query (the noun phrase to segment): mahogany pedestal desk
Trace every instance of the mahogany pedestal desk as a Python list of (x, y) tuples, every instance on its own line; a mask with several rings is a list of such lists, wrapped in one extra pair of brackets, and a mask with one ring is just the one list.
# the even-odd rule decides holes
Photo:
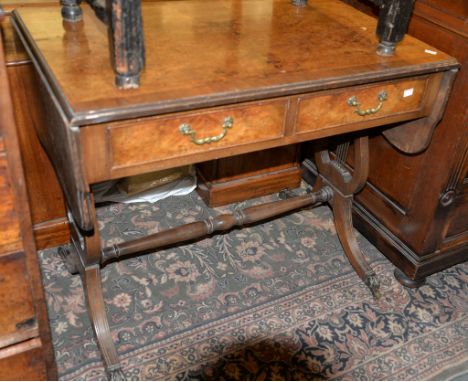
[[(84, 5), (82, 21), (73, 23), (63, 22), (56, 7), (40, 6), (13, 11), (13, 23), (33, 62), (40, 80), (48, 125), (37, 132), (54, 166), (66, 199), (72, 233), (73, 251), (62, 251), (70, 270), (81, 274), (91, 320), (110, 378), (124, 378), (106, 317), (100, 271), (110, 261), (201, 237), (222, 230), (267, 219), (283, 213), (322, 202), (330, 203), (334, 213), (337, 232), (346, 254), (357, 273), (377, 298), (379, 293), (378, 279), (367, 263), (357, 244), (352, 227), (351, 207), (354, 194), (364, 186), (368, 171), (368, 139), (364, 130), (389, 124), (402, 123), (382, 132), (393, 144), (407, 152), (422, 151), (430, 140), (432, 132), (443, 111), (458, 65), (455, 59), (410, 37), (399, 44), (394, 55), (384, 56), (376, 54), (375, 20), (336, 0), (317, 0), (307, 6), (297, 7), (285, 0), (185, 0), (143, 3), (146, 61), (139, 89), (116, 90), (107, 47), (107, 29)], [(105, 248), (101, 247), (91, 185), (103, 181), (171, 167), (242, 154), (347, 133), (353, 133), (354, 167), (352, 171), (345, 165), (348, 144), (345, 139), (331, 156), (327, 147), (319, 147), (315, 156), (320, 176), (313, 192), (258, 206), (170, 229), (147, 237)]]

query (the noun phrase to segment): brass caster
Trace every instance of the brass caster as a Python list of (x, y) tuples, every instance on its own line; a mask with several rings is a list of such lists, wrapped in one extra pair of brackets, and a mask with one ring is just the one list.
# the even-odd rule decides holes
[(67, 269), (70, 273), (70, 274), (74, 275), (79, 273), (79, 261), (80, 261), (78, 256), (74, 251), (70, 251), (68, 248), (64, 247), (59, 247), (58, 249), (58, 253), (64, 262)]
[(109, 380), (112, 381), (126, 381), (126, 378), (120, 366), (119, 366), (113, 370), (108, 370)]
[(377, 301), (381, 298), (380, 287), (380, 282), (374, 272), (371, 273), (366, 275), (364, 282), (368, 287), (370, 290), (372, 294), (374, 299)]

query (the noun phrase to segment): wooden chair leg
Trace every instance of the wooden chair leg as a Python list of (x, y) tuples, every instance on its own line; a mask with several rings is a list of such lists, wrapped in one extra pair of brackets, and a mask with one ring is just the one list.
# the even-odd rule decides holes
[(334, 216), (336, 231), (345, 253), (354, 269), (359, 276), (369, 288), (374, 298), (379, 299), (380, 297), (380, 283), (375, 273), (367, 263), (363, 254), (359, 247), (354, 231), (352, 219), (352, 197), (345, 197), (335, 192), (331, 204)]
[(112, 53), (112, 62), (114, 70), (116, 74), (115, 80), (117, 87), (122, 89), (139, 88), (140, 76), (144, 66), (145, 60), (145, 52), (141, 10), (141, 0), (109, 0), (111, 5), (108, 10), (109, 14), (110, 41)]
[(401, 41), (405, 35), (407, 30), (411, 15), (413, 10), (414, 0), (388, 0), (384, 1), (380, 0), (372, 0), (376, 3), (380, 5), (379, 19), (376, 32), (380, 40), (377, 50), (377, 54), (384, 56), (393, 56), (397, 43)]

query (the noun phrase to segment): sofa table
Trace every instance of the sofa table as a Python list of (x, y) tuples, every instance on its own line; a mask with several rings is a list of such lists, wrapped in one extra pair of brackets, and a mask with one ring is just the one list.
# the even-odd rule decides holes
[[(120, 90), (114, 86), (114, 73), (108, 64), (109, 53), (106, 28), (85, 4), (81, 22), (63, 22), (57, 7), (47, 5), (13, 11), (13, 23), (39, 75), (48, 127), (36, 131), (54, 166), (66, 199), (74, 251), (63, 251), (69, 270), (81, 273), (91, 320), (110, 378), (124, 378), (109, 328), (102, 292), (100, 269), (111, 261), (208, 235), (214, 232), (253, 223), (320, 202), (328, 202), (332, 206), (338, 236), (353, 267), (375, 296), (379, 296), (379, 282), (359, 249), (352, 227), (351, 207), (353, 196), (365, 183), (369, 166), (367, 129), (393, 124), (382, 131), (389, 141), (401, 150), (409, 153), (424, 150), (443, 111), (458, 65), (455, 59), (408, 36), (399, 44), (394, 55), (382, 56), (375, 53), (378, 43), (373, 19), (336, 0), (316, 0), (306, 7), (297, 7), (285, 0), (183, 0), (144, 2), (142, 8), (146, 42), (146, 64), (138, 89)], [(320, 176), (313, 192), (227, 214), (163, 231), (150, 236), (105, 248), (101, 247), (91, 185), (102, 181), (338, 135), (340, 139), (334, 155), (319, 141), (315, 157)], [(353, 170), (345, 164), (349, 141), (354, 143)]]

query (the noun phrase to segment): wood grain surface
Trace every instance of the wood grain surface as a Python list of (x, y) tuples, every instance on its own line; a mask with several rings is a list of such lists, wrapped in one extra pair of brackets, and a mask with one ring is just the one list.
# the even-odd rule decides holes
[(0, 40), (0, 201), (0, 279), (0, 367), (0, 379), (56, 379), (57, 377), (44, 297), (36, 250), (34, 243), (30, 213), (23, 172), (8, 79), (2, 40)]
[[(408, 79), (313, 93), (304, 95), (276, 98), (261, 102), (239, 103), (234, 106), (203, 109), (190, 113), (179, 113), (112, 123), (86, 126), (79, 130), (87, 182), (94, 183), (108, 179), (115, 179), (136, 174), (227, 157), (350, 132), (426, 116), (430, 111), (433, 99), (427, 89), (437, 88), (440, 83), (439, 73), (428, 76), (424, 75)], [(226, 115), (234, 117), (234, 125), (222, 140), (204, 145), (196, 145), (180, 133), (179, 128), (182, 123), (189, 123), (202, 137), (220, 134), (223, 119)], [(382, 109), (374, 114), (360, 116), (356, 114), (356, 108), (348, 105), (347, 100), (353, 95), (357, 95), (363, 109), (378, 105), (377, 95), (385, 90), (390, 98), (383, 103)], [(405, 91), (411, 91), (411, 96), (405, 97)]]
[[(423, 104), (424, 96), (427, 85), (427, 78), (422, 77), (414, 80), (395, 81), (385, 84), (380, 84), (372, 86), (341, 91), (334, 91), (321, 95), (311, 95), (300, 98), (299, 104), (298, 119), (296, 130), (298, 133), (310, 131), (325, 130), (335, 126), (344, 125), (381, 118), (394, 114), (416, 111), (422, 108)], [(382, 92), (387, 93), (387, 98), (382, 105), (382, 109), (375, 113), (364, 117), (359, 115), (355, 112), (356, 108), (348, 105), (347, 102), (349, 98), (354, 96), (360, 104), (359, 109), (365, 109), (374, 108), (379, 104), (378, 95)]]
[[(112, 116), (132, 116), (201, 107), (262, 98), (267, 92), (270, 97), (333, 87), (345, 78), (349, 84), (392, 77), (417, 70), (421, 72), (448, 65), (456, 65), (455, 61), (440, 51), (407, 36), (392, 57), (382, 57), (375, 54), (377, 43), (374, 19), (337, 0), (314, 0), (308, 7), (296, 8), (285, 0), (246, 1), (216, 0), (211, 7), (206, 0), (177, 1), (160, 1), (143, 3), (144, 24), (147, 58), (139, 89), (117, 91), (114, 85), (114, 75), (109, 63), (109, 58), (106, 28), (92, 13), (88, 7), (83, 6), (83, 22), (70, 25), (63, 23), (57, 7), (23, 8), (14, 13), (17, 24), (26, 24), (28, 31), (25, 35), (69, 118), (77, 121), (103, 121)], [(427, 48), (437, 54), (426, 53)]]

